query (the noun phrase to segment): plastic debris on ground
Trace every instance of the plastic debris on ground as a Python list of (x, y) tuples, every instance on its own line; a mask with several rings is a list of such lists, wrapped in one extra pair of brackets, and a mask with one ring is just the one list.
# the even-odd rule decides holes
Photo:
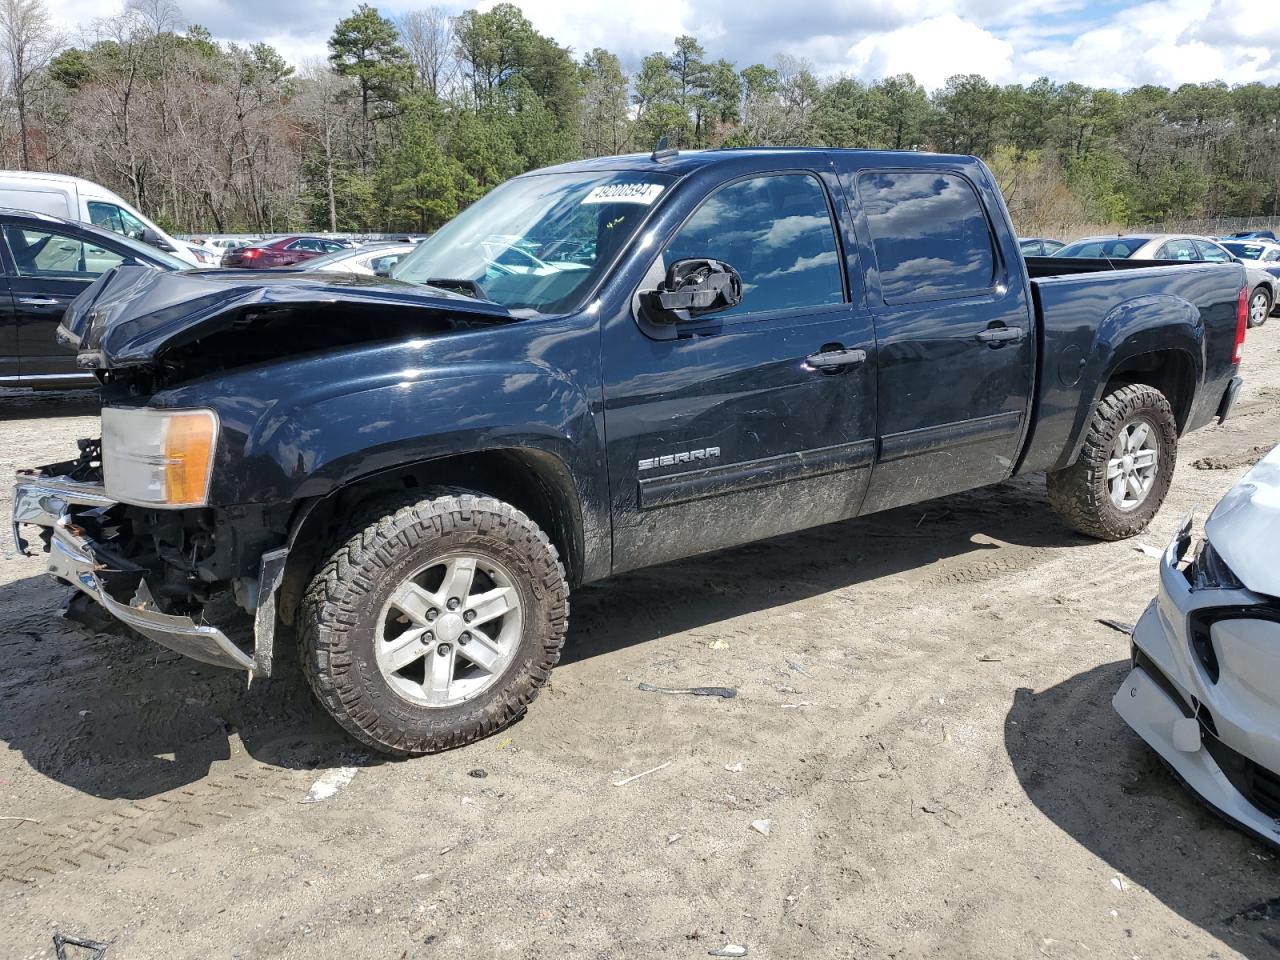
[(641, 691), (659, 693), (671, 695), (684, 695), (718, 697), (728, 699), (736, 698), (737, 692), (735, 688), (714, 686), (683, 688), (670, 688), (660, 687), (641, 681), (638, 686)]
[(1096, 622), (1127, 635), (1131, 635), (1134, 629), (1134, 625), (1108, 618), (1098, 618)]
[(751, 822), (751, 828), (766, 837), (770, 836), (771, 826), (771, 821), (767, 819), (759, 819)]
[[(103, 960), (110, 943), (91, 940), (59, 933), (54, 933), (53, 938), (57, 960), (69, 960), (65, 947), (70, 946), (90, 951), (89, 960)], [(72, 954), (72, 958), (85, 955), (80, 953)]]
[(646, 776), (666, 768), (674, 761), (669, 760), (657, 766), (618, 781), (613, 782), (613, 786), (620, 787)]
[(709, 955), (715, 957), (731, 957), (735, 958), (746, 957), (748, 954), (748, 948), (743, 945), (729, 943), (719, 948), (708, 951)]
[(357, 767), (338, 767), (327, 771), (315, 781), (307, 794), (300, 802), (305, 803), (318, 803), (329, 799), (351, 783), (358, 769)]

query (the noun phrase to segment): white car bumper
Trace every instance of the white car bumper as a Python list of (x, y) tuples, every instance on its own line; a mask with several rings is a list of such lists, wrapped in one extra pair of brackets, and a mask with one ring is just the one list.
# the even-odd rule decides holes
[(1192, 790), (1219, 812), (1271, 844), (1280, 843), (1280, 602), (1241, 588), (1193, 587), (1178, 566), (1190, 543), (1190, 515), (1161, 559), (1161, 590), (1133, 630), (1134, 666), (1112, 702), (1119, 715), (1170, 765)]

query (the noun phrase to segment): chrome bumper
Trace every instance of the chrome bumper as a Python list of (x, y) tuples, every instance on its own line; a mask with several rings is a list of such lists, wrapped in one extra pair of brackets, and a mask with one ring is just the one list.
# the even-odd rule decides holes
[(251, 657), (216, 626), (195, 623), (190, 617), (166, 614), (159, 610), (144, 579), (128, 604), (111, 596), (98, 573), (105, 568), (94, 558), (94, 544), (74, 521), (73, 511), (115, 506), (100, 485), (84, 483), (64, 478), (20, 474), (13, 493), (13, 537), (19, 554), (30, 555), (29, 546), (20, 533), (24, 523), (47, 528), (51, 533), (47, 564), (47, 572), (91, 597), (120, 622), (153, 641), (199, 661), (265, 676), (270, 675), (274, 652), (275, 596), (284, 572), (287, 548), (268, 552), (262, 557), (260, 575), (260, 598), (254, 624), (254, 653)]

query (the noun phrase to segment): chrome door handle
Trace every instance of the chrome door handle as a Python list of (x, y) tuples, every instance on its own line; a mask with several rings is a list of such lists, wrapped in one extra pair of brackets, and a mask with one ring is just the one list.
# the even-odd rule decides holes
[(56, 305), (65, 302), (57, 298), (39, 297), (19, 297), (18, 302), (25, 305), (37, 306)]
[(806, 363), (809, 367), (826, 372), (833, 372), (842, 368), (857, 365), (865, 362), (867, 355), (864, 349), (847, 349), (842, 348), (822, 351), (806, 357)]
[(1020, 342), (1026, 334), (1021, 328), (1003, 327), (991, 327), (976, 333), (975, 338), (979, 341), (994, 345), (1009, 342)]

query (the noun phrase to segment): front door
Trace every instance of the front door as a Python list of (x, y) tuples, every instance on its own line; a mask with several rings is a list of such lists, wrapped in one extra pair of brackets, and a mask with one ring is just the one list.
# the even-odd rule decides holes
[(849, 291), (858, 271), (847, 270), (846, 237), (834, 212), (843, 209), (838, 182), (824, 171), (786, 170), (748, 176), (720, 187), (703, 199), (660, 251), (649, 282), (677, 259), (708, 258), (727, 262), (741, 273), (744, 293), (738, 306), (664, 331), (645, 327), (638, 317), (624, 311), (610, 320), (603, 339), (603, 378), (616, 572), (856, 515), (863, 498), (874, 448), (874, 348), (871, 319), (859, 290)]
[(1008, 260), (1020, 256), (1012, 239), (1002, 251), (975, 182), (961, 170), (852, 170), (846, 177), (872, 266), (868, 271), (868, 296), (875, 321), (878, 356), (878, 457), (863, 511), (870, 512), (998, 482), (1011, 476), (1027, 425), (1035, 357), (1029, 298), (1021, 270), (1007, 268)]
[(77, 374), (74, 353), (56, 343), (55, 332), (69, 303), (101, 274), (125, 261), (125, 256), (119, 252), (55, 229), (10, 223), (2, 226), (7, 256), (6, 270), (16, 331), (15, 344), (20, 359), (21, 373), (24, 378)]

